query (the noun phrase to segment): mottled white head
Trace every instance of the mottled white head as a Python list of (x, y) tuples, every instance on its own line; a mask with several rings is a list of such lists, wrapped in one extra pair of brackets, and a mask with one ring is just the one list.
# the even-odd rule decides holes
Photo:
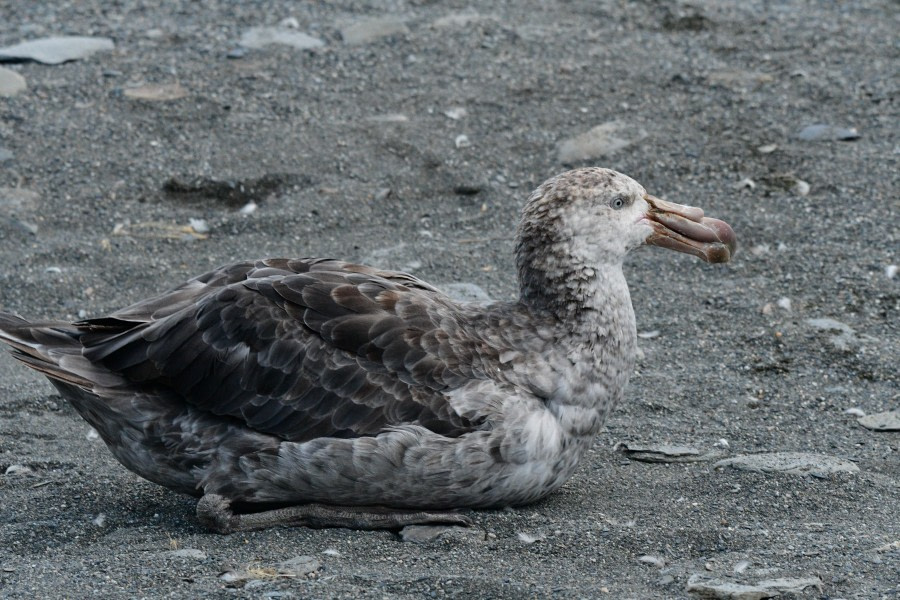
[[(546, 304), (551, 295), (569, 295), (565, 303), (581, 302), (577, 295), (589, 293), (590, 284), (603, 269), (619, 269), (627, 253), (642, 244), (653, 244), (693, 254), (709, 262), (728, 261), (736, 246), (734, 232), (724, 222), (704, 217), (701, 209), (663, 201), (647, 194), (642, 186), (626, 175), (605, 168), (583, 168), (566, 172), (543, 183), (532, 195), (524, 208), (517, 239), (517, 266), (524, 299)], [(574, 297), (565, 290), (584, 290)]]

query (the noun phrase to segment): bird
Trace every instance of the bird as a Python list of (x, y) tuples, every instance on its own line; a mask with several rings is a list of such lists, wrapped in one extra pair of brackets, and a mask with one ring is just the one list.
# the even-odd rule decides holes
[(435, 287), (409, 274), (325, 258), (271, 258), (226, 264), (175, 288), (105, 316), (73, 322), (31, 322), (10, 313), (0, 313), (0, 337), (18, 361), (42, 374), (95, 430), (120, 464), (147, 480), (198, 499), (196, 515), (203, 527), (221, 533), (285, 526), (391, 529), (419, 523), (471, 524), (470, 510), (527, 505), (559, 489), (573, 473), (623, 394), (637, 354), (635, 317), (623, 269), (625, 255), (642, 245), (653, 245), (691, 254), (711, 263), (727, 262), (737, 249), (735, 232), (725, 221), (705, 217), (702, 209), (654, 198), (634, 179), (607, 168), (587, 167), (564, 172), (539, 185), (525, 204), (516, 233), (515, 262), (519, 293), (514, 301), (460, 304)]

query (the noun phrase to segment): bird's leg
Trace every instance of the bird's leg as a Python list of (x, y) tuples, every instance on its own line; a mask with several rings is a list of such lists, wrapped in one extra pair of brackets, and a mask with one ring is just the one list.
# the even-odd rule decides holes
[(337, 527), (366, 530), (399, 529), (407, 525), (440, 524), (471, 526), (473, 520), (462, 514), (451, 511), (406, 511), (380, 507), (333, 506), (320, 504), (307, 504), (251, 513), (236, 513), (232, 511), (229, 500), (217, 494), (206, 494), (199, 501), (196, 508), (198, 520), (207, 528), (217, 533), (226, 534), (241, 531), (259, 530), (275, 526), (303, 526), (313, 528), (324, 528)]

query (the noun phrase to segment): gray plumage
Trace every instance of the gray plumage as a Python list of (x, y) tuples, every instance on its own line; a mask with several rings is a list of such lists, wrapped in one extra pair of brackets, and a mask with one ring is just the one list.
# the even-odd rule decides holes
[(12, 346), (15, 357), (44, 374), (97, 431), (121, 464), (150, 481), (196, 497), (212, 493), (242, 506), (316, 503), (424, 509), (509, 506), (532, 502), (559, 488), (568, 479), (622, 394), (636, 357), (635, 319), (621, 264), (627, 252), (646, 242), (686, 251), (713, 261), (728, 260), (735, 238), (725, 223), (702, 217), (702, 211), (657, 200), (630, 178), (607, 169), (589, 168), (564, 173), (539, 186), (526, 205), (518, 231), (516, 255), (521, 299), (487, 306), (459, 304), (416, 277), (328, 259), (267, 259), (221, 267), (166, 293), (101, 318), (72, 323), (34, 323), (0, 312), (0, 339)]

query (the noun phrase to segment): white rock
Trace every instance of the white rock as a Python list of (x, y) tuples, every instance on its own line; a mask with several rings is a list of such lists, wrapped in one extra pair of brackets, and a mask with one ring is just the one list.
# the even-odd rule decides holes
[(29, 475), (33, 473), (32, 469), (26, 465), (14, 464), (8, 466), (3, 475), (10, 476)]
[(184, 98), (188, 96), (188, 90), (176, 82), (172, 84), (152, 84), (131, 88), (125, 89), (123, 93), (127, 98), (152, 102), (163, 102), (172, 101)]
[(898, 266), (893, 264), (885, 266), (885, 276), (889, 279), (893, 279), (896, 275), (898, 271)]
[(197, 233), (203, 234), (210, 232), (210, 227), (205, 219), (197, 218), (189, 218), (189, 224), (192, 229)]
[(793, 187), (798, 196), (807, 196), (810, 191), (810, 185), (805, 181), (797, 179)]
[(92, 520), (92, 524), (98, 527), (104, 527), (106, 523), (106, 516), (104, 513), (100, 513)]
[(53, 65), (85, 58), (97, 52), (112, 50), (115, 46), (111, 39), (102, 37), (66, 36), (36, 39), (11, 46), (0, 48), (0, 60), (31, 60), (45, 64)]
[(847, 414), (858, 417), (865, 417), (866, 413), (862, 409), (854, 407), (852, 407), (845, 410), (845, 414)]
[(562, 163), (570, 163), (589, 160), (607, 156), (627, 147), (645, 138), (648, 134), (643, 130), (622, 122), (612, 121), (597, 126), (585, 133), (562, 141), (558, 145), (558, 161)]
[(637, 332), (637, 336), (642, 339), (652, 339), (660, 336), (660, 330), (650, 330), (648, 331)]
[(94, 441), (100, 439), (99, 433), (93, 427), (89, 427), (85, 437), (88, 441)]
[(532, 534), (524, 532), (520, 532), (516, 535), (520, 541), (526, 544), (532, 544), (536, 542), (541, 541), (545, 539), (545, 534)]
[(777, 150), (778, 148), (777, 144), (768, 144), (757, 147), (757, 151), (761, 154), (768, 154), (773, 152)]
[(329, 556), (336, 557), (340, 557), (341, 553), (337, 550), (333, 548), (327, 548), (321, 553)]
[(665, 567), (666, 561), (662, 558), (656, 556), (650, 555), (644, 555), (638, 558), (639, 562), (650, 564), (659, 568)]
[(353, 23), (340, 29), (340, 33), (343, 40), (346, 44), (354, 45), (367, 43), (383, 37), (399, 34), (404, 34), (409, 32), (407, 27), (405, 17), (385, 17), (370, 19)]
[(465, 108), (461, 107), (454, 107), (444, 111), (443, 115), (453, 120), (459, 120), (467, 116), (467, 112)]
[(284, 28), (299, 29), (300, 25), (298, 20), (294, 17), (288, 17), (281, 20), (278, 25)]
[(0, 97), (12, 97), (23, 91), (27, 88), (27, 84), (25, 78), (15, 71), (0, 66)]
[(461, 134), (455, 137), (454, 143), (457, 149), (470, 147), (472, 145), (467, 135)]
[(732, 185), (733, 189), (745, 189), (754, 190), (756, 187), (756, 182), (749, 178), (745, 178)]
[(861, 417), (857, 420), (862, 426), (875, 431), (900, 431), (900, 411), (886, 411)]
[(257, 210), (258, 206), (253, 200), (247, 203), (239, 210), (240, 214), (247, 215), (251, 215)]
[(792, 311), (792, 303), (789, 297), (781, 297), (776, 303), (778, 307), (788, 312)]
[(276, 44), (286, 45), (301, 50), (317, 48), (324, 46), (324, 42), (320, 39), (295, 30), (283, 27), (255, 27), (246, 31), (239, 41), (240, 45), (249, 48), (259, 49), (269, 45)]

